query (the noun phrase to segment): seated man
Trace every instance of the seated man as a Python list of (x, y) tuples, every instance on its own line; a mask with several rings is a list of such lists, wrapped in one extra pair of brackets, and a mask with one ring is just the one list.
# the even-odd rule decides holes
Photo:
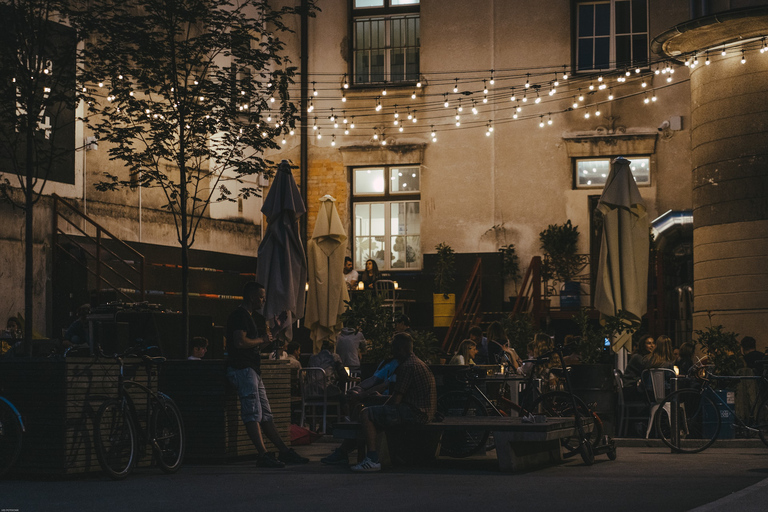
[(350, 469), (357, 472), (372, 472), (381, 470), (376, 444), (377, 435), (380, 430), (397, 425), (424, 424), (433, 418), (436, 408), (436, 386), (434, 377), (428, 366), (413, 353), (413, 341), (410, 335), (400, 333), (394, 336), (392, 344), (392, 354), (400, 363), (396, 371), (397, 380), (391, 384), (390, 392), (392, 399), (386, 404), (364, 408), (361, 414), (362, 426), (365, 434), (368, 451), (366, 458)]
[(194, 337), (192, 340), (192, 354), (186, 359), (191, 360), (200, 360), (204, 357), (207, 352), (209, 344), (208, 339), (204, 337)]

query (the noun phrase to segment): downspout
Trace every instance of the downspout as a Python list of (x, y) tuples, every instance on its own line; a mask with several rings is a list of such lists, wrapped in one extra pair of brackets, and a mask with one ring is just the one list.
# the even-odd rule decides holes
[[(307, 205), (308, 173), (308, 118), (307, 114), (308, 100), (308, 15), (309, 9), (308, 0), (301, 0), (300, 46), (300, 167), (300, 193), (305, 205)], [(308, 213), (300, 217), (300, 235), (303, 243), (306, 247), (308, 226)]]

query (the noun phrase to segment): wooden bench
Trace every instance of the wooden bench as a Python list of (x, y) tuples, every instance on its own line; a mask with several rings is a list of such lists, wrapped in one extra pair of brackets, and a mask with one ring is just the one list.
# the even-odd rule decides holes
[[(501, 471), (522, 471), (539, 466), (558, 462), (563, 459), (561, 440), (577, 435), (574, 418), (548, 418), (542, 423), (524, 423), (521, 418), (497, 417), (446, 417), (443, 421), (417, 425), (397, 426), (386, 431), (391, 433), (412, 434), (418, 433), (433, 434), (437, 443), (433, 452), (431, 447), (427, 450), (435, 454), (439, 453), (439, 439), (443, 432), (475, 430), (492, 432), (495, 440), (497, 460)], [(363, 440), (364, 436), (360, 423), (354, 422), (337, 423), (333, 429), (334, 438)], [(382, 458), (386, 466), (391, 458), (390, 450), (380, 447)], [(589, 432), (592, 428), (592, 418), (584, 418), (584, 429)], [(392, 445), (389, 440), (387, 446)]]

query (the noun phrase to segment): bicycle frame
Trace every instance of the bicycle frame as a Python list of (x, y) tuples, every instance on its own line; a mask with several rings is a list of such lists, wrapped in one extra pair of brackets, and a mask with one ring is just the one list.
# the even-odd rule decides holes
[[(721, 396), (713, 389), (708, 380), (703, 380), (701, 393), (708, 392), (708, 396), (714, 401), (725, 408), (734, 419), (740, 427), (744, 428), (751, 432), (758, 432), (759, 429), (749, 425), (740, 417), (736, 414), (735, 410), (728, 405), (727, 400), (723, 400)], [(723, 377), (717, 376), (714, 380), (721, 380), (744, 381), (750, 380), (761, 381), (768, 385), (768, 380), (763, 376), (729, 376)], [(756, 402), (751, 406), (750, 411), (751, 417), (755, 417), (755, 413), (765, 398), (762, 392), (757, 397)]]
[[(152, 412), (158, 399), (155, 392), (149, 387), (130, 379), (126, 379), (124, 373), (124, 362), (122, 357), (115, 357), (119, 364), (118, 385), (118, 400), (122, 403), (127, 404), (129, 413), (133, 419), (140, 441), (145, 444), (154, 443), (154, 440), (150, 438), (149, 426), (151, 421)], [(147, 398), (147, 404), (144, 422), (138, 421), (140, 417), (136, 406), (134, 400), (127, 391), (130, 388), (138, 388)], [(148, 385), (151, 385), (151, 370), (147, 363)]]
[(0, 396), (0, 400), (9, 406), (11, 410), (15, 415), (21, 427), (22, 433), (25, 432), (25, 426), (21, 415), (17, 408), (10, 401), (4, 397)]

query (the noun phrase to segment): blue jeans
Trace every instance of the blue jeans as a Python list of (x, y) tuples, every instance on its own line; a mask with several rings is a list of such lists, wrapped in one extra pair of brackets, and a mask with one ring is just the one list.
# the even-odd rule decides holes
[(228, 367), (226, 375), (228, 380), (237, 390), (241, 405), (241, 416), (244, 423), (255, 421), (259, 423), (272, 420), (272, 414), (264, 386), (261, 378), (252, 368), (236, 369)]

